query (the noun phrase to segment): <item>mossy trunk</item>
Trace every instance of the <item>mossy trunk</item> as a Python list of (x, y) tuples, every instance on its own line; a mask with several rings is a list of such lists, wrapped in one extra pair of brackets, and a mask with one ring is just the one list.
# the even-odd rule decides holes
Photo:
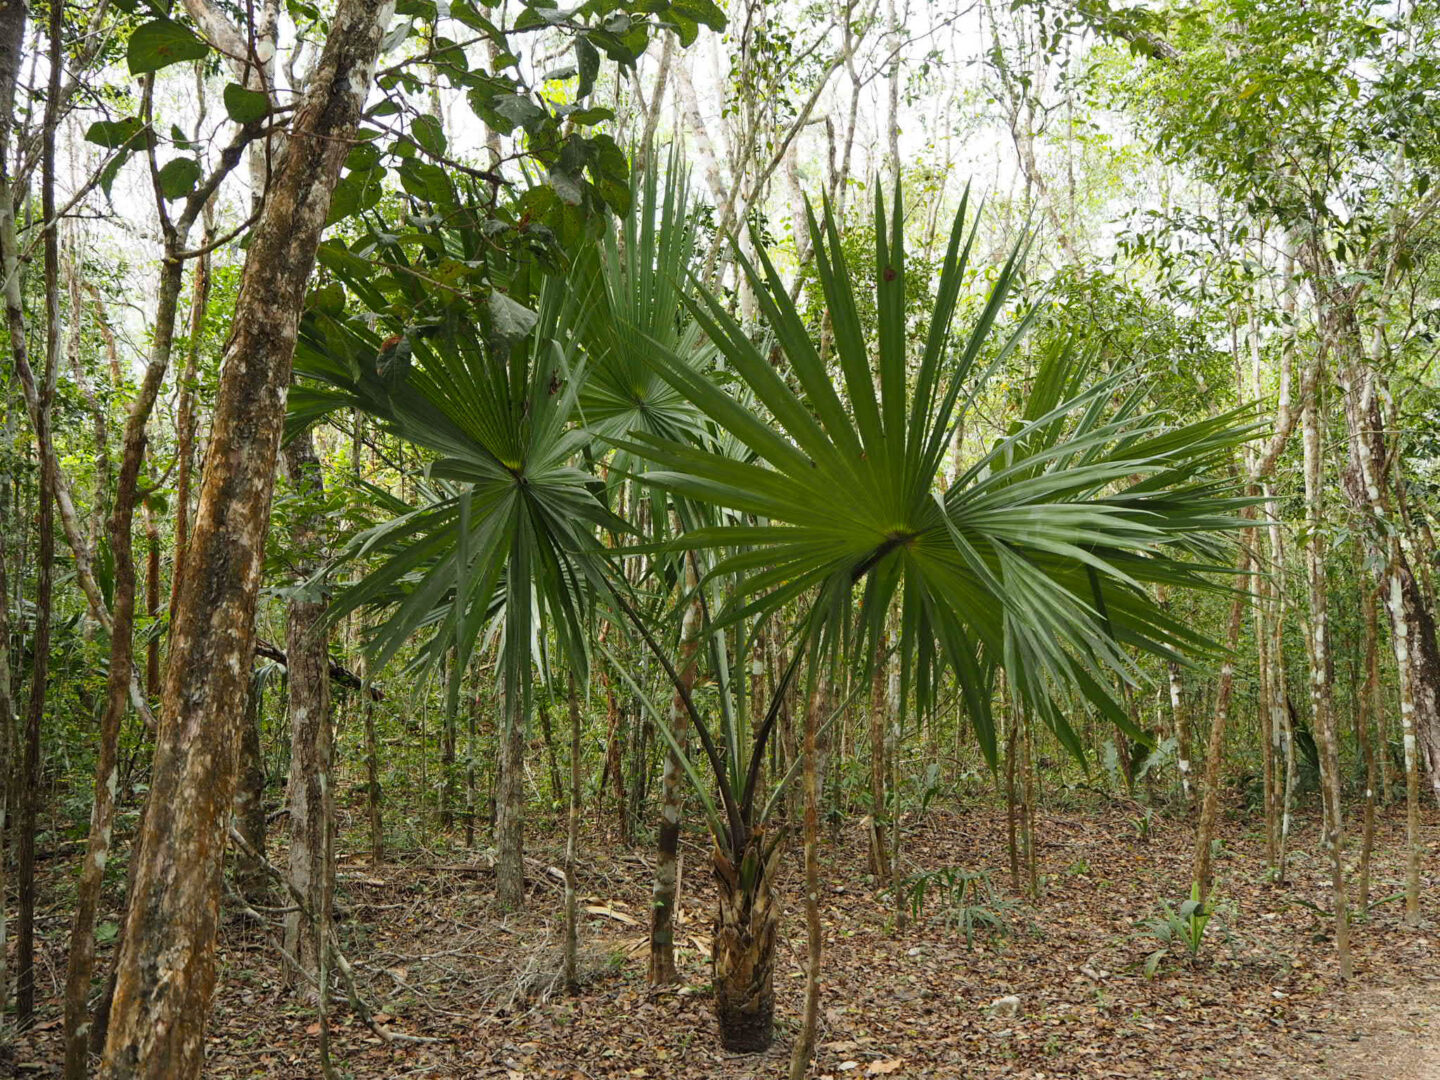
[(716, 1009), (722, 1046), (728, 1051), (753, 1053), (766, 1050), (773, 1040), (774, 996), (774, 958), (778, 919), (771, 892), (771, 878), (777, 862), (776, 851), (767, 852), (767, 836), (759, 830), (749, 837), (738, 867), (727, 854), (716, 851), (714, 859), (719, 905), (713, 934), (712, 951)]

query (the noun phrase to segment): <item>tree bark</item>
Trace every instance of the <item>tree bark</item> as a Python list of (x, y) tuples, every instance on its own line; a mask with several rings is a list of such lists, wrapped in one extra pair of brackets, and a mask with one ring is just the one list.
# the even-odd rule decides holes
[(1330, 850), (1336, 945), (1342, 979), (1349, 979), (1351, 964), (1348, 939), (1348, 909), (1344, 871), (1342, 813), (1337, 741), (1334, 722), (1328, 632), (1327, 588), (1323, 539), (1324, 510), (1319, 390), (1305, 403), (1302, 414), (1306, 515), (1305, 552), (1310, 609), (1308, 633), (1312, 725), (1319, 752), (1324, 823), (1324, 845)]
[(239, 732), (253, 648), (254, 618), (280, 437), (299, 314), (333, 191), (371, 83), (379, 43), (394, 9), (390, 0), (342, 0), (292, 123), (291, 136), (251, 240), (222, 369), (210, 447), (184, 566), (162, 696), (163, 715), (156, 741), (150, 800), (168, 812), (145, 815), (133, 901), (128, 911), (101, 1076), (107, 1079), (197, 1077), (203, 1064), (205, 1020), (215, 979), (214, 954), (226, 826), (235, 784)]
[(524, 859), (523, 855), (524, 795), (523, 771), (527, 739), (523, 686), (506, 685), (503, 692), (505, 713), (500, 750), (500, 766), (497, 786), (496, 863), (496, 899), (501, 908), (508, 911), (518, 911), (524, 906)]
[[(45, 365), (32, 418), (39, 452), (37, 584), (34, 611), (33, 662), (20, 757), (19, 814), (17, 825), (17, 866), (18, 904), (16, 985), (17, 1027), (23, 1030), (33, 1023), (36, 996), (34, 961), (36, 827), (41, 784), (40, 767), (41, 723), (45, 709), (52, 618), (54, 533), (53, 507), (56, 472), (50, 412), (56, 389), (62, 330), (59, 291), (59, 254), (55, 192), (56, 177), (55, 144), (61, 82), (63, 15), (60, 5), (54, 5), (50, 19), (49, 85), (44, 119), (42, 159), (42, 213), (46, 223), (43, 234), (46, 319)], [(12, 345), (17, 369), (26, 380), (24, 337)]]
[(234, 805), (236, 827), (250, 849), (237, 851), (236, 885), (242, 896), (251, 901), (263, 899), (267, 893), (270, 879), (264, 860), (267, 820), (263, 800), (265, 777), (261, 752), (262, 688), (253, 678), (246, 697), (246, 713), (241, 735), (239, 779)]
[[(13, 776), (14, 751), (17, 744), (10, 664), (10, 629), (5, 534), (10, 496), (10, 481), (8, 475), (0, 475), (0, 1016), (4, 1015), (8, 1003), (9, 985), (7, 906), (3, 898), (8, 897), (8, 833), (10, 798)], [(10, 416), (7, 410), (0, 434), (4, 445), (9, 446), (11, 433)]]
[[(327, 824), (330, 820), (332, 737), (328, 641), (324, 623), (326, 600), (297, 593), (287, 603), (287, 660), (291, 745), (291, 759), (288, 792), (290, 814), (289, 874), (292, 885), (313, 912), (321, 911), (328, 870), (324, 858)], [(323, 475), (308, 429), (290, 441), (283, 449), (287, 473), (301, 503), (293, 521), (291, 541), (298, 554), (297, 576), (304, 581), (317, 566), (318, 521), (313, 506), (324, 499)], [(286, 916), (284, 940), (286, 949), (311, 975), (318, 972), (320, 958), (313, 920), (293, 911)]]
[(1364, 624), (1364, 650), (1365, 680), (1359, 692), (1358, 713), (1358, 734), (1366, 777), (1364, 821), (1357, 893), (1357, 905), (1364, 919), (1369, 909), (1371, 859), (1375, 829), (1376, 763), (1373, 732), (1374, 722), (1380, 715), (1380, 683), (1378, 659), (1377, 589), (1368, 583), (1362, 583), (1362, 616)]
[[(19, 745), (10, 668), (10, 641), (9, 600), (5, 561), (6, 556), (5, 529), (11, 494), (11, 478), (8, 472), (0, 473), (0, 1017), (5, 1014), (9, 996), (8, 927), (4, 897), (8, 896), (7, 849), (15, 755)], [(3, 291), (12, 347), (16, 339), (24, 350), (24, 322), (18, 278), (12, 283), (8, 279), (17, 269), (10, 254), (14, 251), (13, 208), (14, 202), (8, 166), (15, 93), (22, 56), (27, 7), (25, 0), (15, 0), (0, 7), (0, 237), (4, 237), (0, 269), (8, 281)], [(0, 432), (7, 447), (12, 443), (12, 415), (7, 405)], [(5, 390), (10, 390), (9, 377), (5, 379)], [(20, 337), (15, 336), (18, 322)]]

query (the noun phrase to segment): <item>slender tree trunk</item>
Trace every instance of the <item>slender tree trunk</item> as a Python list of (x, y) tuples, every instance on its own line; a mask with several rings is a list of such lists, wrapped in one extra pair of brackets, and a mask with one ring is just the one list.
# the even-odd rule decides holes
[[(661, 812), (655, 874), (652, 890), (652, 921), (650, 941), (649, 981), (652, 988), (667, 985), (678, 980), (674, 956), (674, 927), (678, 885), (678, 849), (686, 783), (680, 757), (671, 749), (666, 755), (662, 783)], [(695, 594), (686, 609), (682, 624), (677, 667), (684, 690), (676, 689), (669, 714), (669, 727), (683, 749), (688, 737), (688, 713), (684, 703), (694, 685), (698, 668), (697, 655), (702, 623), (702, 607), (698, 587), (698, 574), (693, 555), (686, 557), (685, 587)]]
[(579, 695), (574, 673), (568, 672), (568, 698), (570, 729), (570, 776), (565, 872), (565, 923), (564, 976), (567, 989), (572, 993), (579, 992), (578, 958), (578, 888), (576, 867), (578, 855), (581, 791), (581, 715)]
[[(9, 996), (8, 926), (7, 922), (9, 813), (11, 790), (14, 777), (14, 754), (17, 744), (10, 661), (11, 635), (6, 564), (6, 544), (5, 535), (11, 494), (9, 475), (0, 476), (0, 1018), (6, 1013)], [(8, 453), (11, 443), (11, 415), (7, 408), (0, 432), (0, 448)], [(4, 1026), (0, 1023), (0, 1048), (5, 1047)], [(0, 35), (5, 31), (0, 23)]]
[(1029, 896), (1032, 902), (1039, 902), (1039, 885), (1037, 839), (1037, 814), (1033, 749), (1033, 719), (1029, 711), (1016, 702), (1016, 722), (1020, 725), (1021, 755), (1021, 764), (1023, 776), (1022, 831), (1023, 850)]
[(1420, 918), (1419, 899), (1419, 869), (1421, 846), (1419, 831), (1419, 774), (1416, 729), (1416, 716), (1410, 633), (1410, 622), (1405, 615), (1405, 598), (1399, 563), (1392, 553), (1388, 600), (1391, 613), (1393, 647), (1396, 658), (1406, 785), (1407, 853), (1406, 890), (1406, 922), (1412, 925), (1418, 924)]
[[(161, 543), (158, 524), (147, 502), (143, 513), (146, 538), (146, 614), (152, 625), (159, 615), (160, 607), (160, 585)], [(145, 683), (147, 695), (153, 698), (159, 696), (161, 666), (158, 635), (152, 634), (146, 646), (146, 674)]]
[(890, 884), (891, 872), (886, 834), (887, 816), (886, 791), (886, 730), (888, 726), (888, 634), (882, 633), (876, 644), (868, 714), (870, 751), (870, 792), (871, 798), (869, 868), (881, 887)]
[[(15, 200), (9, 172), (11, 133), (15, 119), (14, 98), (23, 51), (27, 4), (22, 0), (0, 5), (0, 273), (5, 279), (3, 294), (12, 349), (25, 350), (25, 325), (22, 295), (17, 264), (13, 215)], [(10, 662), (11, 634), (7, 577), (5, 533), (12, 492), (10, 472), (0, 470), (0, 1018), (6, 1014), (10, 988), (7, 910), (8, 885), (8, 842), (12, 824), (10, 816), (16, 771), (14, 767), (19, 745)], [(0, 451), (9, 454), (13, 441), (12, 407), (4, 406), (4, 421), (0, 428)], [(5, 1024), (0, 1020), (0, 1048), (5, 1047)], [(1, 386), (10, 392), (12, 382), (7, 374)]]
[[(567, 790), (561, 778), (557, 748), (555, 742), (548, 706), (545, 702), (540, 702), (537, 710), (541, 724), (542, 738), (545, 745), (552, 806), (559, 808)], [(447, 732), (447, 737), (453, 742), (453, 735)], [(450, 754), (453, 767), (453, 747)]]
[(824, 676), (818, 679), (805, 713), (804, 726), (803, 770), (805, 799), (804, 824), (805, 910), (807, 937), (807, 959), (805, 1001), (801, 1029), (793, 1047), (789, 1071), (789, 1080), (804, 1080), (816, 1044), (820, 993), (819, 977), (823, 951), (823, 933), (819, 903), (819, 790), (816, 766), (816, 734), (820, 719), (819, 714), (827, 699)]
[[(176, 429), (177, 448), (174, 538), (169, 609), (171, 623), (173, 627), (179, 593), (181, 572), (188, 543), (192, 478), (196, 427), (195, 403), (200, 349), (208, 310), (211, 270), (210, 257), (207, 253), (198, 259), (193, 275), (188, 340), (184, 367), (179, 377)], [(213, 226), (208, 204), (202, 247), (207, 247), (213, 240)]]
[(140, 842), (134, 896), (128, 912), (101, 1076), (107, 1079), (198, 1077), (204, 1058), (205, 1022), (214, 982), (214, 956), (226, 823), (233, 795), (244, 690), (253, 652), (254, 619), (276, 462), (299, 314), (332, 194), (368, 91), (381, 38), (394, 10), (389, 0), (341, 0), (292, 123), (291, 136), (250, 243), (224, 359), (211, 439), (193, 533), (189, 539), (162, 694), (163, 714), (156, 742), (150, 801), (168, 812), (146, 814)]
[(83, 1080), (88, 1068), (87, 1007), (95, 955), (94, 925), (111, 844), (118, 786), (118, 747), (120, 730), (128, 708), (133, 666), (133, 634), (137, 585), (132, 536), (134, 511), (146, 446), (146, 427), (169, 365), (178, 299), (182, 285), (183, 263), (171, 257), (162, 264), (153, 342), (142, 385), (127, 418), (121, 464), (109, 530), (114, 571), (111, 639), (105, 708), (101, 720), (89, 841), (78, 884), (66, 980), (65, 1031), (67, 1080)]
[(360, 696), (360, 708), (364, 733), (367, 783), (367, 803), (371, 866), (379, 866), (384, 862), (385, 854), (382, 802), (383, 794), (380, 781), (379, 758), (379, 746), (374, 713), (374, 705), (370, 691), (371, 685), (370, 662), (362, 656), (363, 674)]
[[(329, 869), (324, 860), (331, 791), (332, 728), (329, 677), (328, 634), (324, 628), (326, 601), (295, 594), (287, 604), (287, 661), (291, 748), (288, 794), (290, 827), (289, 872), (291, 884), (314, 913), (321, 910)], [(324, 502), (323, 473), (308, 430), (291, 440), (284, 448), (285, 468), (302, 504), (292, 524), (292, 545), (299, 553), (297, 575), (307, 579), (318, 565), (319, 520), (312, 507)], [(284, 942), (286, 949), (310, 974), (318, 972), (321, 943), (314, 938), (313, 920), (297, 911), (286, 915)]]
[(501, 735), (499, 776), (497, 785), (496, 862), (496, 901), (504, 911), (519, 911), (524, 905), (524, 866), (523, 843), (524, 805), (524, 763), (527, 735), (525, 726), (524, 687), (507, 684), (504, 688), (504, 727)]
[(1007, 835), (1010, 878), (1012, 891), (1018, 895), (1020, 891), (1020, 878), (1019, 847), (1017, 841), (1017, 801), (1016, 774), (1019, 727), (1012, 714), (1006, 747), (1005, 790), (1007, 814)]
[(1308, 634), (1312, 722), (1320, 759), (1321, 791), (1324, 808), (1324, 843), (1331, 856), (1336, 945), (1342, 980), (1350, 976), (1347, 899), (1345, 882), (1340, 778), (1330, 675), (1324, 536), (1323, 471), (1320, 424), (1319, 386), (1302, 411), (1306, 510), (1306, 536), (1305, 547), (1310, 613)]
[(1367, 583), (1362, 585), (1362, 615), (1364, 623), (1364, 649), (1365, 679), (1360, 691), (1358, 707), (1358, 734), (1366, 776), (1364, 822), (1357, 897), (1357, 905), (1363, 918), (1368, 913), (1370, 894), (1370, 875), (1375, 825), (1376, 766), (1373, 732), (1374, 721), (1380, 715), (1379, 700), (1378, 630), (1376, 589)]
[[(1209, 897), (1212, 882), (1212, 846), (1218, 817), (1224, 742), (1234, 685), (1234, 660), (1227, 657), (1221, 667), (1208, 746), (1200, 817), (1197, 827), (1194, 854), (1193, 880), (1198, 886), (1201, 901)], [(1237, 595), (1232, 602), (1227, 623), (1226, 646), (1231, 656), (1236, 651), (1246, 598)], [(1243, 575), (1249, 567), (1248, 530), (1247, 537), (1242, 539), (1237, 564), (1237, 573)]]
[(234, 807), (237, 831), (244, 837), (250, 849), (237, 852), (236, 884), (242, 896), (252, 900), (261, 900), (267, 895), (270, 879), (263, 862), (266, 841), (267, 819), (263, 801), (265, 777), (261, 748), (262, 696), (261, 688), (253, 678), (246, 699), (245, 718), (241, 734), (239, 777)]
[[(40, 764), (41, 727), (47, 692), (52, 613), (54, 534), (53, 508), (56, 473), (51, 414), (57, 379), (62, 329), (59, 290), (59, 254), (55, 190), (56, 179), (55, 144), (61, 82), (63, 15), (60, 5), (55, 5), (50, 16), (50, 73), (43, 133), (42, 197), (46, 328), (45, 367), (33, 420), (39, 452), (37, 587), (34, 604), (33, 662), (21, 753), (21, 776), (17, 838), (17, 881), (19, 893), (17, 936), (17, 1026), (24, 1030), (33, 1023), (36, 992), (34, 941), (36, 889), (35, 877), (36, 835), (41, 783)], [(12, 341), (16, 365), (25, 380), (25, 349)]]

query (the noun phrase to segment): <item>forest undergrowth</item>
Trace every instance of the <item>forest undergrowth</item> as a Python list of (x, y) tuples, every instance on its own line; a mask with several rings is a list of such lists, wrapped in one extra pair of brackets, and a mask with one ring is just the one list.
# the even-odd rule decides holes
[[(1371, 912), (1351, 930), (1356, 977), (1337, 990), (1318, 817), (1299, 815), (1286, 885), (1266, 874), (1263, 830), (1238, 814), (1223, 823), (1216, 849), (1216, 911), (1195, 955), (1156, 927), (1189, 889), (1189, 820), (1083, 794), (1064, 793), (1039, 813), (1036, 843), (1039, 901), (1011, 888), (1004, 807), (985, 799), (931, 813), (906, 831), (906, 880), (928, 880), (917, 912), (913, 884), (905, 896), (909, 925), (897, 930), (894, 900), (865, 874), (866, 832), (854, 823), (831, 831), (822, 856), (825, 969), (820, 1037), (812, 1077), (1018, 1077), (1421, 1080), (1440, 1075), (1440, 939), (1433, 925), (1405, 928), (1396, 894), (1403, 886), (1403, 813), (1393, 808), (1377, 822)], [(705, 848), (689, 838), (682, 844), (686, 888), (677, 947), (681, 983), (658, 995), (646, 989), (647, 909), (653, 866), (643, 847), (626, 850), (591, 826), (581, 867), (583, 988), (572, 997), (559, 986), (561, 925), (556, 904), (532, 903), (522, 915), (500, 915), (493, 905), (493, 872), (485, 858), (443, 835), (376, 868), (366, 863), (361, 815), (345, 814), (336, 894), (340, 933), (377, 1020), (405, 1040), (388, 1045), (340, 1003), (332, 1020), (332, 1054), (343, 1077), (658, 1078), (763, 1078), (782, 1074), (800, 1011), (805, 961), (803, 911), (788, 892), (776, 975), (778, 1039), (765, 1055), (731, 1055), (719, 1049), (709, 994), (708, 940), (714, 897)], [(274, 945), (230, 904), (219, 943), (220, 986), (209, 1036), (207, 1075), (220, 1079), (319, 1075), (314, 1006), (282, 986)], [(45, 873), (41, 1022), (14, 1045), (13, 1076), (59, 1075), (59, 998), (68, 878), (58, 862)], [(558, 820), (533, 844), (527, 877), (531, 895), (557, 892), (564, 831)], [(1440, 816), (1430, 809), (1422, 825), (1427, 844), (1440, 840)], [(798, 848), (784, 866), (785, 879), (799, 879)], [(954, 872), (975, 886), (957, 898)]]

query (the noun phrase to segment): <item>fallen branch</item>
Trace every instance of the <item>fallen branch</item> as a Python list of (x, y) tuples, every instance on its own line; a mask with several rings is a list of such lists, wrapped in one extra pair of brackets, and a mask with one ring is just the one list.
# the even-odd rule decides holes
[[(334, 927), (326, 927), (325, 941), (330, 956), (345, 983), (350, 1006), (372, 1032), (388, 1043), (404, 1043), (427, 1044), (443, 1042), (437, 1038), (411, 1035), (393, 1031), (375, 1020), (375, 1012), (361, 994), (355, 979), (353, 968), (341, 949)], [(262, 854), (256, 851), (231, 824), (228, 836), (237, 846), (269, 875), (282, 885), (295, 901), (298, 908), (312, 923), (316, 922), (306, 896), (292, 884), (289, 878)], [(247, 903), (247, 914), (260, 917)], [(306, 972), (306, 976), (313, 985), (316, 980)], [(286, 959), (293, 964), (294, 960), (286, 954)]]
[[(355, 673), (333, 659), (328, 659), (331, 681), (354, 690), (362, 690), (364, 686), (363, 680)], [(257, 637), (255, 644), (255, 654), (289, 666), (286, 653), (277, 646)], [(369, 688), (371, 699), (378, 702), (386, 699), (382, 689), (372, 683)]]

